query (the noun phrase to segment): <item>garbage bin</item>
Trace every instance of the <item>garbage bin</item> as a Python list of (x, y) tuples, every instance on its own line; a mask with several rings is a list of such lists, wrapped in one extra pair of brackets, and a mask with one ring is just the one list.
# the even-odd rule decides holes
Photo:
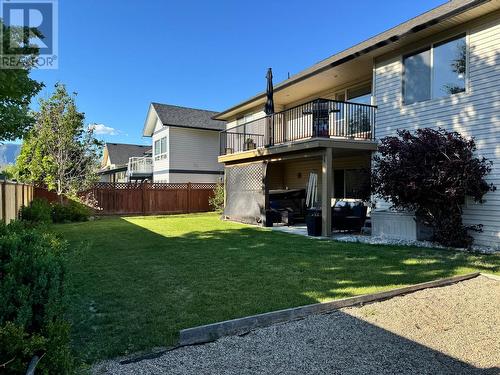
[(307, 232), (309, 236), (321, 236), (322, 228), (322, 213), (321, 209), (312, 208), (314, 209), (308, 209), (306, 216), (306, 218)]

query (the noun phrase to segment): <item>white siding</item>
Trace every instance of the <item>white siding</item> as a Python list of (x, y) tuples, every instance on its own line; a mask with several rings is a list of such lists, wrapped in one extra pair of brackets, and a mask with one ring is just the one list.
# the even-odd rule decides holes
[[(376, 133), (378, 138), (395, 134), (396, 129), (413, 129), (425, 127), (440, 127), (458, 132), (463, 135), (475, 137), (478, 148), (478, 154), (492, 160), (494, 164), (488, 180), (500, 188), (500, 25), (497, 13), (496, 19), (480, 22), (464, 27), (462, 31), (468, 31), (469, 57), (469, 79), (467, 92), (448, 97), (404, 106), (402, 102), (402, 60), (401, 56), (384, 59), (376, 62), (375, 73), (375, 96), (378, 107)], [(464, 209), (464, 223), (469, 224), (483, 223), (483, 233), (474, 234), (477, 244), (500, 248), (500, 189), (485, 196), (487, 202), (483, 205), (468, 203)]]
[[(152, 138), (153, 164), (153, 182), (170, 182), (168, 174), (166, 171), (168, 171), (170, 163), (170, 149), (169, 142), (170, 134), (170, 129), (168, 126), (164, 126), (158, 118), (157, 121), (154, 132)], [(155, 157), (155, 148), (154, 150), (155, 141), (167, 136), (167, 159), (156, 160)]]

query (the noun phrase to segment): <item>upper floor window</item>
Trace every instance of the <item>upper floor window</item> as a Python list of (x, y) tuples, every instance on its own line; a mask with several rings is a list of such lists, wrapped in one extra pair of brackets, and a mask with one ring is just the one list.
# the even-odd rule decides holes
[(405, 56), (403, 59), (404, 73), (403, 78), (403, 96), (405, 104), (410, 104), (431, 99), (447, 96), (465, 91), (465, 82), (467, 57), (465, 34), (450, 40), (435, 44), (430, 47), (413, 54)]
[(364, 85), (347, 89), (346, 93), (347, 95), (347, 99), (350, 103), (351, 102), (370, 105), (371, 103), (371, 84), (366, 84)]
[(159, 160), (166, 159), (167, 157), (167, 137), (162, 137), (162, 138), (155, 141), (154, 146), (154, 154), (155, 160)]

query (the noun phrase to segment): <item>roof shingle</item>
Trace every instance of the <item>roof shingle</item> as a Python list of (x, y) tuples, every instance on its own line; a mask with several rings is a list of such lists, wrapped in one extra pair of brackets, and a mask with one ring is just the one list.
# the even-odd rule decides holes
[(185, 127), (219, 131), (225, 129), (225, 121), (213, 120), (212, 117), (217, 114), (217, 112), (199, 109), (190, 108), (164, 104), (152, 102), (152, 105), (159, 117), (163, 125)]
[(145, 153), (151, 152), (151, 146), (145, 145), (126, 144), (110, 143), (106, 143), (106, 147), (108, 152), (108, 156), (112, 164), (119, 165), (123, 165), (128, 163), (130, 157), (140, 157), (145, 155)]

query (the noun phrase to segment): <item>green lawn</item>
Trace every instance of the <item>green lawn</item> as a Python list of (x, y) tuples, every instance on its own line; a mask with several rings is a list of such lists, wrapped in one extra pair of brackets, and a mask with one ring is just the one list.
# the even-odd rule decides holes
[(180, 329), (258, 313), (390, 289), (406, 285), (479, 270), (492, 273), (500, 273), (500, 256), (473, 255), (451, 251), (416, 248), (342, 243), (312, 239), (219, 220), (216, 214), (193, 214), (176, 216), (113, 218), (97, 220), (92, 222), (59, 225), (52, 228), (67, 239), (74, 250), (69, 259), (68, 286), (70, 305), (69, 315), (73, 325), (74, 346), (81, 359), (89, 363), (102, 359), (147, 349), (175, 344)]

